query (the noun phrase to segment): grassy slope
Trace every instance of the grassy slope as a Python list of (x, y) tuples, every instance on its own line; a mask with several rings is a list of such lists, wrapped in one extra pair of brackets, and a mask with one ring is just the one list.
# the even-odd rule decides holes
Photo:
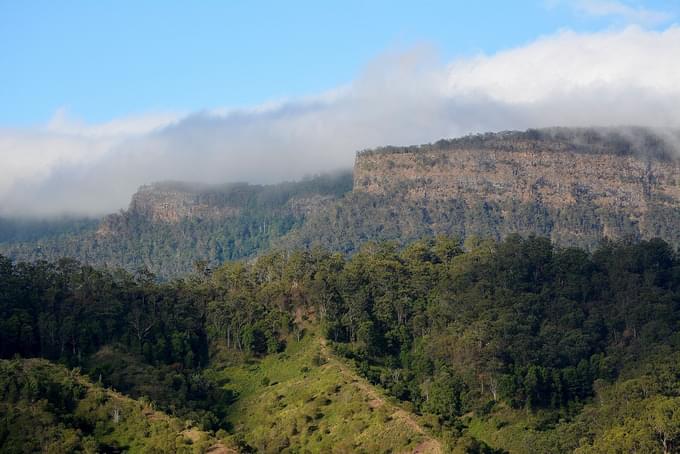
[[(0, 432), (0, 447), (3, 452), (29, 452), (37, 449), (43, 452), (93, 452), (104, 449), (114, 452), (121, 449), (131, 452), (168, 452), (225, 454), (233, 451), (209, 434), (154, 409), (150, 403), (133, 399), (91, 382), (80, 374), (48, 361), (39, 359), (1, 361), (5, 399), (0, 401), (0, 414), (4, 415)], [(75, 407), (65, 413), (57, 401), (50, 401), (58, 386), (75, 396)], [(44, 389), (48, 399), (35, 395), (37, 389)], [(118, 414), (118, 421), (114, 421), (114, 414)], [(26, 397), (32, 393), (36, 398)]]
[(400, 408), (333, 356), (316, 335), (310, 334), (298, 342), (292, 340), (286, 351), (243, 366), (232, 366), (213, 370), (216, 379), (229, 382), (225, 385), (240, 393), (240, 398), (231, 408), (230, 419), (236, 431), (246, 443), (262, 452), (439, 452), (443, 451), (440, 442), (426, 433), (415, 416)]

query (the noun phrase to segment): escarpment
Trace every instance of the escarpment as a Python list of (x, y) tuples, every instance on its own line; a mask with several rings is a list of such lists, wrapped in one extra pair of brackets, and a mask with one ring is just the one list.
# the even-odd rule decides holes
[[(242, 183), (221, 185), (203, 185), (178, 182), (162, 182), (143, 186), (133, 195), (127, 210), (106, 216), (100, 224), (97, 234), (103, 236), (128, 233), (128, 227), (137, 226), (141, 223), (159, 228), (198, 223), (220, 225), (235, 221), (251, 219), (255, 213), (262, 218), (264, 228), (274, 220), (284, 218), (298, 221), (313, 212), (321, 210), (324, 206), (351, 188), (351, 180), (344, 176), (330, 183), (326, 188), (322, 179), (310, 180), (297, 183), (285, 183), (268, 186), (251, 185)], [(339, 191), (333, 185), (339, 186)]]
[(181, 222), (202, 221), (219, 221), (237, 217), (241, 214), (243, 207), (243, 199), (249, 196), (250, 187), (243, 185), (231, 185), (223, 187), (191, 184), (176, 182), (163, 182), (143, 186), (133, 195), (127, 211), (106, 216), (102, 221), (97, 232), (100, 237), (125, 232), (128, 225), (141, 221), (152, 224), (177, 224)]
[(539, 203), (552, 208), (565, 208), (584, 202), (593, 204), (596, 208), (627, 211), (633, 219), (642, 219), (654, 204), (677, 207), (680, 200), (680, 163), (676, 161), (663, 161), (610, 154), (586, 154), (568, 150), (541, 149), (530, 142), (512, 150), (460, 148), (451, 150), (360, 155), (355, 166), (355, 190), (378, 194), (402, 191), (412, 200), (429, 199), (444, 200), (454, 198), (471, 202), (486, 201), (490, 203), (501, 203), (511, 200), (527, 203)]
[(472, 237), (500, 239), (512, 234), (547, 236), (558, 245), (595, 248), (605, 239), (639, 240), (660, 237), (676, 247), (680, 247), (680, 133), (639, 128), (615, 129), (568, 129), (562, 128), (476, 135), (419, 146), (378, 148), (357, 153), (353, 173), (332, 174), (295, 182), (271, 185), (160, 183), (144, 186), (133, 196), (128, 209), (105, 217), (97, 227), (74, 234), (27, 242), (0, 244), (0, 253), (22, 260), (53, 259), (68, 256), (92, 263), (123, 267), (134, 270), (144, 267), (168, 278), (190, 271), (196, 259), (213, 263), (256, 255), (272, 247), (284, 249), (321, 247), (351, 254), (368, 241), (390, 240), (403, 244), (424, 237), (444, 234), (465, 240)]
[(162, 184), (142, 186), (132, 199), (129, 210), (154, 222), (161, 222), (176, 223), (183, 219), (220, 219), (238, 216), (240, 212), (240, 207), (221, 196), (219, 192), (207, 190), (195, 189), (178, 185)]
[(658, 237), (680, 246), (680, 163), (676, 144), (680, 143), (678, 133), (651, 131), (643, 128), (613, 129), (576, 129), (557, 128), (477, 135), (412, 147), (386, 147), (358, 152), (355, 163), (353, 191), (329, 210), (309, 219), (297, 234), (296, 240), (304, 244), (320, 244), (348, 251), (355, 249), (362, 241), (388, 239), (403, 242), (426, 236), (441, 234), (452, 235), (465, 239), (471, 236), (501, 238), (513, 233), (547, 236), (560, 245), (594, 248), (605, 239), (638, 239)]

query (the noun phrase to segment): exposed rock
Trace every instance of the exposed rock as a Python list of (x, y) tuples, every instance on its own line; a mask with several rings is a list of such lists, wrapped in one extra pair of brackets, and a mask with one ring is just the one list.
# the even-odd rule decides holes
[(145, 217), (153, 222), (161, 222), (176, 223), (183, 219), (220, 219), (238, 216), (241, 208), (225, 204), (225, 200), (219, 197), (214, 191), (190, 189), (186, 187), (156, 184), (144, 186), (133, 196), (129, 209), (133, 213)]
[[(418, 204), (431, 211), (447, 203), (470, 208), (478, 206), (493, 207), (498, 211), (496, 218), (500, 224), (517, 222), (516, 207), (521, 206), (546, 211), (551, 225), (549, 233), (557, 240), (576, 237), (584, 232), (590, 236), (615, 238), (629, 235), (647, 237), (660, 235), (673, 242), (678, 240), (660, 227), (658, 216), (662, 212), (671, 217), (664, 220), (680, 228), (680, 162), (676, 157), (672, 142), (645, 130), (574, 130), (556, 129), (515, 133), (504, 133), (475, 136), (418, 147), (395, 148), (391, 147), (359, 153), (354, 167), (354, 191)], [(595, 213), (594, 223), (575, 230), (573, 226), (560, 221), (560, 214), (585, 210)], [(501, 233), (508, 232), (508, 225), (491, 226)], [(531, 219), (525, 219), (520, 224), (531, 225)], [(451, 219), (452, 225), (463, 220)], [(543, 233), (529, 230), (527, 233)]]
[(623, 129), (554, 129), (477, 135), (420, 146), (379, 148), (358, 153), (353, 176), (347, 173), (273, 185), (230, 184), (214, 186), (179, 183), (159, 183), (142, 187), (133, 197), (128, 209), (105, 217), (96, 233), (92, 230), (32, 242), (0, 244), (0, 252), (14, 258), (28, 260), (73, 256), (90, 263), (134, 269), (145, 267), (166, 278), (189, 272), (197, 259), (214, 263), (252, 256), (271, 248), (304, 248), (318, 245), (335, 251), (352, 252), (369, 240), (395, 240), (402, 243), (440, 233), (465, 239), (472, 236), (500, 239), (512, 233), (544, 235), (559, 245), (595, 248), (605, 238), (630, 238), (634, 240), (659, 237), (680, 248), (680, 163), (676, 147), (680, 142), (679, 133), (631, 128)]
[(132, 197), (128, 210), (120, 213), (106, 216), (102, 221), (97, 231), (97, 236), (104, 237), (129, 231), (127, 227), (131, 219), (141, 220), (151, 223), (157, 223), (176, 224), (185, 220), (208, 220), (215, 221), (238, 217), (243, 209), (233, 203), (239, 197), (230, 197), (233, 192), (238, 192), (239, 185), (211, 186), (172, 182), (165, 182), (142, 186)]

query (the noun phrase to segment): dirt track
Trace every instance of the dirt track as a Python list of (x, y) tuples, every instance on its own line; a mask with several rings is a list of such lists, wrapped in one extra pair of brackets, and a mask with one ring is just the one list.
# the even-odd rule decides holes
[(372, 385), (346, 365), (331, 352), (327, 345), (325, 339), (320, 339), (321, 353), (325, 358), (327, 362), (339, 368), (341, 372), (349, 381), (354, 383), (367, 397), (367, 401), (372, 408), (384, 407), (392, 411), (392, 418), (401, 420), (419, 434), (423, 435), (424, 439), (412, 452), (414, 454), (443, 454), (443, 448), (441, 442), (427, 433), (414, 417), (411, 413), (388, 402), (382, 394)]

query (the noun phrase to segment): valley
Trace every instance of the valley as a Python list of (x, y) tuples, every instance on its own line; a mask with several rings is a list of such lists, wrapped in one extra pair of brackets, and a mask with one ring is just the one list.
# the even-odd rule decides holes
[(680, 0), (554, 0), (458, 2), (280, 2), (46, 1), (0, 1), (0, 425), (0, 454), (680, 454)]

